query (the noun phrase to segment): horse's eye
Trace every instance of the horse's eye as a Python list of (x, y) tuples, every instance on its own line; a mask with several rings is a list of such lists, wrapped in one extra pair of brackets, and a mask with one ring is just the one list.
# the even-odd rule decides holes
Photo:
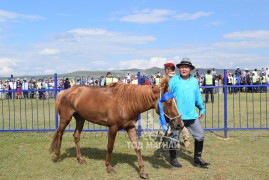
[(166, 101), (166, 104), (167, 106), (171, 106), (173, 104), (170, 102)]

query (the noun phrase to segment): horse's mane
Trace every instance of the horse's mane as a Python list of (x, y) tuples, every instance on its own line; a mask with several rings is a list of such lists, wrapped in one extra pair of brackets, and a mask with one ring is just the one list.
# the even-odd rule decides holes
[(152, 89), (152, 86), (148, 85), (136, 85), (120, 83), (113, 83), (108, 86), (112, 91), (114, 96), (115, 102), (117, 106), (121, 107), (121, 106), (126, 108), (126, 110), (129, 110), (133, 112), (140, 109), (146, 110), (148, 107), (148, 105), (152, 103), (155, 99)]
[[(107, 87), (111, 89), (114, 95), (115, 102), (120, 108), (120, 106), (124, 106), (127, 110), (131, 110), (129, 111), (134, 112), (137, 110), (147, 110), (148, 106), (154, 101), (156, 100), (156, 98), (153, 91), (154, 87), (149, 85), (136, 85), (132, 84), (116, 83), (112, 83)], [(168, 86), (169, 77), (165, 76), (162, 80), (159, 86), (155, 86), (155, 91), (157, 89), (159, 90), (161, 86), (165, 85), (165, 86), (169, 87)]]

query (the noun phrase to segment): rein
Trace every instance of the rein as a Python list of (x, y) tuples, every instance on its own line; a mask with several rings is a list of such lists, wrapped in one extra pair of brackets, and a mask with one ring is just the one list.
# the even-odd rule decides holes
[[(161, 90), (160, 93), (160, 98), (158, 103), (159, 111), (159, 123), (162, 127), (164, 132), (167, 131), (168, 128), (167, 125), (165, 118), (165, 116), (170, 119), (170, 121), (176, 118), (180, 117), (180, 115), (174, 116), (176, 117), (172, 117), (168, 116), (165, 112), (164, 114), (163, 106), (162, 102), (164, 102), (172, 98), (173, 98), (173, 102), (175, 103), (176, 107), (177, 108), (176, 102), (175, 101), (174, 96), (171, 92), (167, 92), (161, 96)], [(177, 110), (178, 112), (178, 109)]]

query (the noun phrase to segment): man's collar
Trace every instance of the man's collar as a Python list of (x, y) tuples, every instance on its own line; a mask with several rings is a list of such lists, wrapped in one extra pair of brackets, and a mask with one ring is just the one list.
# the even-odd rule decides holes
[[(178, 77), (179, 75), (179, 79), (182, 79), (181, 75), (179, 73)], [(189, 78), (189, 80), (192, 76), (193, 77), (190, 73)]]

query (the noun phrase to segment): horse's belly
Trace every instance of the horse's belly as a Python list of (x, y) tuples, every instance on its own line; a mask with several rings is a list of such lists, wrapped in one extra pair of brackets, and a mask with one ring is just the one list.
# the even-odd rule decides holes
[(108, 124), (106, 120), (102, 120), (90, 119), (85, 119), (88, 121), (95, 124), (106, 126), (108, 126)]

